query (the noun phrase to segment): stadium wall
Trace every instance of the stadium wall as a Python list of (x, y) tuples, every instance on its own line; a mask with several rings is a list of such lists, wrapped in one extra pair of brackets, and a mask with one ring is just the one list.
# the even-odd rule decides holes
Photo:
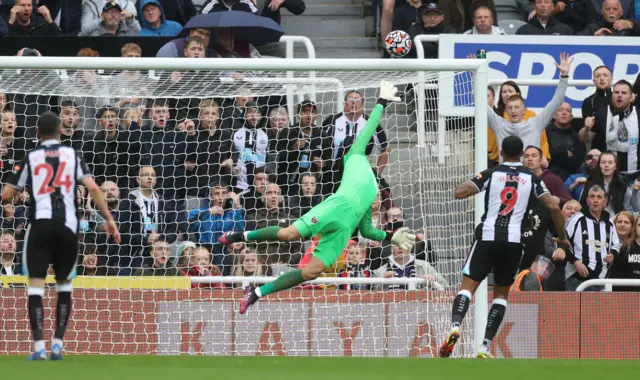
[[(411, 291), (378, 293), (353, 291), (334, 293), (319, 291), (293, 291), (279, 297), (270, 297), (244, 317), (237, 314), (237, 302), (242, 296), (241, 291), (200, 289), (186, 290), (106, 290), (78, 289), (74, 292), (74, 314), (67, 333), (66, 350), (70, 353), (86, 354), (231, 355), (371, 356), (386, 357), (433, 357), (437, 351), (437, 345), (448, 329), (449, 307), (452, 293)], [(494, 341), (493, 349), (496, 356), (514, 358), (613, 358), (640, 359), (640, 347), (636, 342), (640, 334), (640, 293), (587, 293), (518, 293), (512, 295), (503, 326)], [(5, 288), (0, 291), (0, 354), (27, 354), (30, 348), (25, 302), (26, 290)], [(51, 289), (48, 295), (46, 331), (51, 331), (55, 295)]]

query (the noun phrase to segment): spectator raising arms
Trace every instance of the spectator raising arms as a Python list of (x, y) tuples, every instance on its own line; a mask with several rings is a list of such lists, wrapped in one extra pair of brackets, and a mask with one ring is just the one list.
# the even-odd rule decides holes
[(562, 53), (560, 59), (560, 64), (556, 64), (560, 72), (560, 79), (559, 84), (551, 101), (545, 106), (540, 115), (525, 121), (524, 119), (525, 109), (523, 97), (515, 95), (507, 99), (506, 110), (510, 120), (501, 117), (494, 112), (492, 107), (489, 105), (488, 114), (488, 124), (494, 131), (496, 135), (498, 144), (498, 150), (502, 150), (502, 140), (508, 136), (517, 136), (521, 138), (525, 146), (533, 146), (540, 147), (541, 136), (545, 128), (551, 121), (555, 112), (562, 103), (567, 89), (569, 73), (572, 61), (567, 53)]
[(34, 11), (32, 0), (15, 0), (15, 4), (10, 11), (10, 16), (8, 22), (8, 34), (11, 36), (57, 36), (63, 33), (55, 23), (47, 6), (41, 6)]
[(182, 31), (182, 27), (178, 22), (167, 20), (165, 14), (164, 9), (158, 0), (141, 0), (140, 3), (141, 25), (141, 29), (137, 36), (161, 36), (165, 37), (176, 36)]

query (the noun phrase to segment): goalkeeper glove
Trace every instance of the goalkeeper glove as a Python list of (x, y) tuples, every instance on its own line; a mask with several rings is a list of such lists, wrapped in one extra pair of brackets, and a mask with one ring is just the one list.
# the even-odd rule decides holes
[(398, 91), (398, 90), (392, 83), (388, 82), (389, 81), (382, 80), (380, 86), (380, 91), (379, 98), (388, 101), (400, 102), (401, 100), (399, 97), (395, 96)]
[(416, 239), (416, 235), (409, 233), (409, 227), (403, 227), (394, 232), (391, 239), (392, 244), (398, 247), (404, 251), (408, 251), (414, 246)]

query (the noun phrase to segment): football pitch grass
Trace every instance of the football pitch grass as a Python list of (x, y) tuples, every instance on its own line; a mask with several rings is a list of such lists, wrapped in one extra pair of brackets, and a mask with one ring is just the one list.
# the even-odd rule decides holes
[(640, 379), (640, 361), (571, 360), (453, 359), (328, 358), (324, 357), (211, 357), (169, 356), (67, 356), (63, 362), (26, 362), (24, 357), (10, 356), (0, 356), (0, 365), (3, 379), (30, 379), (63, 380), (79, 379), (94, 380), (164, 380), (202, 380), (213, 379), (236, 380), (245, 379), (276, 380), (280, 379), (293, 380), (403, 380), (407, 379), (444, 380), (496, 380), (500, 379), (517, 380), (542, 380), (595, 379), (599, 380), (614, 379)]

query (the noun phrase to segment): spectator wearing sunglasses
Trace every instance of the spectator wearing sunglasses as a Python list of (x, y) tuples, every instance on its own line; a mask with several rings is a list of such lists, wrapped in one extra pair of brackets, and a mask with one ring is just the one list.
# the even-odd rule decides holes
[(597, 167), (598, 162), (601, 152), (596, 149), (592, 149), (586, 154), (584, 164), (580, 167), (577, 173), (569, 176), (565, 181), (565, 185), (575, 200), (579, 200), (585, 184), (586, 183), (588, 174), (595, 168)]

